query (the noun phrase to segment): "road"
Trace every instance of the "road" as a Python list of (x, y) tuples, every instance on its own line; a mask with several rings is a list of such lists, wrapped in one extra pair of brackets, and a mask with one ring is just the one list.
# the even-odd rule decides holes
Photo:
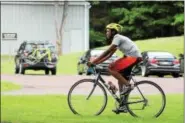
[[(19, 90), (7, 91), (2, 92), (1, 94), (4, 95), (34, 95), (53, 94), (62, 94), (66, 95), (68, 92), (71, 86), (77, 81), (81, 79), (88, 78), (93, 78), (93, 76), (89, 76), (81, 75), (83, 76), (75, 75), (59, 75), (55, 76), (35, 75), (14, 75), (2, 74), (1, 76), (1, 80), (5, 80), (10, 81), (23, 86), (23, 88)], [(182, 77), (178, 78), (173, 78), (167, 77), (169, 78), (148, 77), (148, 78), (141, 77), (135, 76), (137, 77), (133, 77), (138, 81), (143, 80), (149, 80), (154, 82), (161, 86), (165, 93), (184, 93), (184, 81)], [(103, 76), (103, 78), (107, 81), (117, 82), (113, 77), (109, 76)]]

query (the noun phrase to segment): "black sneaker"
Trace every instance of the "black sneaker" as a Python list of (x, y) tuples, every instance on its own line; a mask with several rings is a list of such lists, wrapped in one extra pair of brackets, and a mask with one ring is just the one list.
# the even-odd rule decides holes
[(112, 110), (113, 112), (117, 114), (122, 113), (127, 113), (128, 111), (126, 106), (124, 105), (125, 106), (120, 106), (120, 107)]

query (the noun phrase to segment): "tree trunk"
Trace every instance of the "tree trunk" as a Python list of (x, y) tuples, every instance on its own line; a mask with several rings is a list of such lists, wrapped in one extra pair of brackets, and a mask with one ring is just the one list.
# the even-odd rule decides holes
[(55, 1), (55, 21), (56, 35), (56, 40), (55, 44), (56, 42), (57, 54), (60, 55), (61, 55), (61, 47), (59, 34), (58, 23), (58, 10), (59, 2), (57, 1)]
[(62, 19), (59, 27), (58, 24), (58, 9), (59, 3), (57, 0), (55, 3), (55, 18), (56, 32), (56, 37), (57, 39), (56, 44), (57, 48), (57, 52), (59, 56), (62, 55), (62, 48), (63, 34), (63, 29), (65, 24), (66, 16), (67, 18), (68, 1), (64, 1), (63, 10)]

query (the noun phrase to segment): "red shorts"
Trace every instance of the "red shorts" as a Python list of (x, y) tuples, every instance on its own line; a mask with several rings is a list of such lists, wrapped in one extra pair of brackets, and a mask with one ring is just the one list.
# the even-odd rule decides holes
[(122, 58), (121, 58), (110, 64), (109, 67), (110, 69), (115, 71), (119, 72), (127, 68), (136, 63), (137, 63), (137, 59), (139, 59), (137, 57), (127, 56)]

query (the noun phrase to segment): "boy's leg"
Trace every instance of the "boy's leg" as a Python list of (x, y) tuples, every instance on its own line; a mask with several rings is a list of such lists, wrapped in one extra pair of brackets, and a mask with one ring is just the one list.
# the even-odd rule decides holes
[(118, 81), (119, 91), (120, 92), (124, 91), (123, 90), (123, 88), (124, 84), (122, 82)]
[(132, 57), (125, 57), (121, 58), (110, 64), (110, 65), (108, 69), (108, 70), (112, 76), (116, 78), (119, 82), (120, 84), (118, 85), (124, 85), (122, 84), (126, 85), (129, 85), (129, 82), (128, 81), (120, 72), (129, 67), (135, 63), (136, 63), (137, 59), (138, 58)]
[[(125, 96), (123, 95), (128, 92), (129, 91), (131, 86), (127, 86), (130, 85), (127, 77), (126, 76), (130, 74), (128, 74), (124, 75), (124, 72), (123, 72), (125, 69), (126, 73), (131, 72), (131, 68), (133, 67), (131, 67), (135, 62), (136, 64), (137, 58), (132, 58), (132, 57), (130, 58), (123, 58), (119, 59), (110, 65), (109, 70), (110, 74), (115, 77), (118, 81), (119, 88), (120, 94), (123, 92), (124, 93), (122, 96), (121, 94), (120, 96), (121, 100), (123, 100)], [(118, 113), (118, 112), (122, 112), (126, 113), (127, 111), (126, 107), (121, 105), (120, 106), (118, 109), (114, 109), (113, 112)], [(124, 84), (126, 88), (123, 88)], [(121, 72), (123, 73), (120, 73)]]
[(119, 72), (109, 69), (108, 68), (109, 73), (118, 80), (120, 84), (118, 85), (129, 85), (129, 83)]

